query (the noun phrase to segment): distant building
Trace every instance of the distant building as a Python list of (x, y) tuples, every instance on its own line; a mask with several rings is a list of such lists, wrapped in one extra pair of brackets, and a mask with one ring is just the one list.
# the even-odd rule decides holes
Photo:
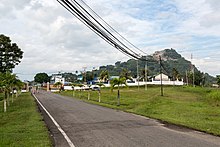
[[(162, 73), (162, 81), (170, 81), (169, 77), (166, 75)], [(161, 74), (160, 74), (156, 76), (155, 75), (154, 81), (161, 81)]]
[(212, 87), (214, 87), (218, 88), (220, 86), (217, 84), (212, 84)]
[[(180, 85), (178, 86), (183, 85), (184, 85), (183, 79), (179, 80), (173, 81), (166, 75), (162, 73), (162, 84), (165, 85)], [(153, 80), (151, 82), (147, 82), (147, 84), (160, 85), (161, 83), (161, 74), (158, 75), (151, 79)]]
[(52, 74), (51, 79), (51, 84), (56, 84), (54, 83), (61, 82), (64, 86), (65, 82), (65, 78), (61, 76), (63, 75), (59, 74)]

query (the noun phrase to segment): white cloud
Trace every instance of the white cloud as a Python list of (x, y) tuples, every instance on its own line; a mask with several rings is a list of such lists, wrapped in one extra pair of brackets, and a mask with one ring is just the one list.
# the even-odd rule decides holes
[[(15, 42), (21, 47), (24, 52), (24, 57), (21, 64), (15, 70), (15, 72), (25, 74), (21, 77), (31, 79), (38, 72), (55, 72), (60, 70), (69, 71), (82, 70), (82, 66), (90, 68), (108, 64), (114, 64), (117, 60), (126, 61), (128, 57), (110, 46), (64, 9), (57, 1), (51, 0), (9, 0), (3, 0), (0, 4), (0, 14), (1, 12), (0, 21), (1, 33), (8, 35)], [(183, 50), (194, 50), (200, 48), (207, 51), (217, 50), (220, 45), (219, 41), (220, 31), (220, 13), (219, 9), (220, 5), (220, 0), (202, 0), (196, 1), (186, 0), (182, 1), (176, 0), (168, 0), (161, 2), (157, 1), (135, 0), (122, 0), (118, 1), (104, 0), (97, 0), (89, 1), (85, 1), (107, 22), (127, 39), (134, 44), (149, 54), (153, 53), (154, 51), (172, 47), (178, 50), (182, 50), (182, 54), (188, 56), (189, 53)], [(211, 72), (213, 75), (219, 72), (217, 68), (213, 68), (211, 63), (212, 61), (194, 59), (199, 61), (198, 64), (204, 72)], [(202, 52), (198, 52), (198, 58), (203, 55)]]

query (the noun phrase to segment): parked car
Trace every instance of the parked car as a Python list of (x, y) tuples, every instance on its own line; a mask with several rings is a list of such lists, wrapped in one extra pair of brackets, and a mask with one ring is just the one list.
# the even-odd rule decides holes
[(100, 89), (100, 87), (96, 86), (92, 87), (92, 90), (95, 91), (99, 91)]

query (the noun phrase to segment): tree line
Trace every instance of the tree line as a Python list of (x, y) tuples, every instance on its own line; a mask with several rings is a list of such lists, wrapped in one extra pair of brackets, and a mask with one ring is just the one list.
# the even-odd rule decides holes
[[(14, 67), (20, 63), (23, 56), (23, 52), (18, 46), (16, 43), (12, 43), (10, 38), (2, 34), (0, 36), (0, 94), (3, 95), (3, 104), (4, 112), (8, 111), (7, 110), (7, 106), (10, 106), (10, 100), (13, 104), (14, 98), (14, 97), (18, 97), (19, 93), (23, 86), (23, 82), (19, 80), (16, 74), (12, 74), (12, 71)], [(11, 101), (10, 99), (11, 97)]]

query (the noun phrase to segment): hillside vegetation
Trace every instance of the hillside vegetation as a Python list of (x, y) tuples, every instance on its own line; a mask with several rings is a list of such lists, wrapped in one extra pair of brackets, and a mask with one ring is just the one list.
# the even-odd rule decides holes
[[(147, 74), (149, 78), (158, 75), (160, 72), (159, 56), (161, 56), (162, 66), (162, 72), (170, 77), (170, 79), (174, 80), (179, 79), (183, 79), (185, 83), (189, 82), (189, 84), (193, 85), (193, 68), (194, 70), (194, 74), (195, 78), (194, 83), (196, 85), (209, 86), (216, 82), (216, 79), (208, 74), (209, 73), (204, 73), (200, 71), (193, 65), (173, 49), (166, 49), (164, 50), (155, 52), (153, 55), (149, 55), (142, 58), (144, 59), (138, 61), (139, 71), (139, 77), (142, 81), (143, 80), (145, 75), (145, 69), (146, 61), (143, 61), (147, 59)], [(94, 69), (91, 71), (87, 71), (86, 74), (84, 72), (80, 73), (76, 71), (83, 80), (84, 82), (85, 80), (86, 77), (86, 81), (91, 81), (95, 79), (101, 75), (99, 74), (103, 71), (108, 71), (109, 75), (112, 76), (120, 76), (124, 71), (128, 75), (134, 78), (138, 77), (137, 76), (137, 60), (133, 59), (129, 59), (128, 61), (124, 62), (118, 61), (113, 65), (104, 65), (99, 67), (99, 69)], [(62, 73), (63, 77), (65, 77), (66, 81), (71, 82), (79, 82), (81, 81), (77, 81), (77, 76), (76, 74), (68, 73)]]
[[(216, 79), (208, 74), (200, 71), (194, 66), (196, 65), (192, 65), (190, 61), (188, 61), (174, 50), (175, 49), (164, 49), (166, 50), (158, 51), (156, 52), (152, 55), (147, 56), (148, 71), (147, 69), (148, 76), (152, 76), (152, 77), (160, 73), (159, 55), (160, 57), (161, 55), (162, 63), (162, 72), (167, 75), (172, 79), (174, 75), (174, 70), (175, 70), (177, 78), (183, 79), (185, 83), (188, 76), (189, 84), (192, 84), (192, 80), (193, 76), (192, 73), (194, 68), (195, 78), (195, 85), (209, 85), (216, 81)], [(109, 74), (112, 76), (119, 76), (123, 69), (127, 69), (132, 77), (137, 77), (137, 60), (133, 59), (131, 59), (126, 62), (121, 62), (119, 61), (115, 63), (115, 65), (100, 66), (99, 70), (95, 72), (98, 76), (102, 70), (108, 70)], [(139, 70), (140, 77), (143, 76), (144, 70), (146, 63), (146, 61), (138, 61), (138, 63), (140, 71)], [(144, 60), (147, 57), (143, 57)]]

